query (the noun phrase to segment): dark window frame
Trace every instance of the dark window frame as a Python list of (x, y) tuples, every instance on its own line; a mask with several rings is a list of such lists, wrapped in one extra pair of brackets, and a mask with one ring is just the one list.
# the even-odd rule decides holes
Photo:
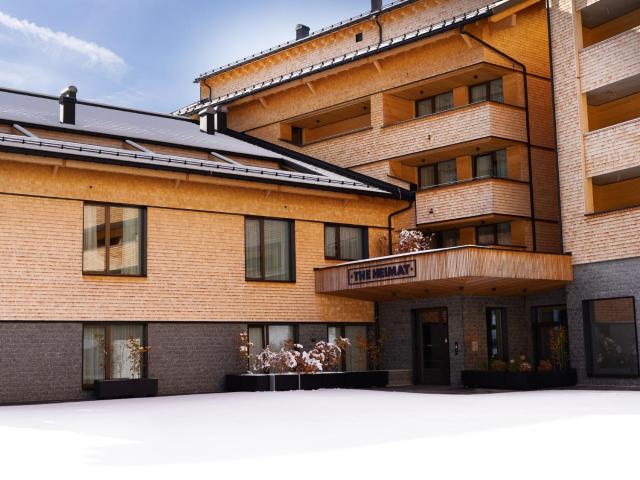
[[(493, 245), (502, 246), (514, 246), (513, 243), (506, 244), (502, 243), (499, 243), (498, 238), (498, 233), (497, 224), (509, 224), (510, 236), (511, 234), (511, 224), (510, 220), (505, 222), (500, 222), (491, 224), (479, 225), (475, 227), (475, 243), (480, 246), (489, 246)], [(480, 243), (478, 230), (481, 228), (487, 228), (492, 227), (492, 234), (495, 241), (492, 243)]]
[[(83, 220), (82, 275), (93, 276), (139, 277), (147, 277), (147, 207), (138, 205), (130, 204), (102, 202), (85, 201), (83, 204)], [(140, 273), (118, 273), (109, 271), (109, 250), (110, 246), (108, 241), (110, 237), (110, 207), (135, 208), (140, 211), (140, 217), (141, 227), (139, 252), (140, 260)], [(85, 270), (84, 261), (84, 218), (86, 206), (105, 207), (105, 271), (99, 271)]]
[[(532, 336), (534, 343), (533, 358), (536, 371), (537, 370), (542, 359), (543, 358), (539, 358), (540, 334), (540, 327), (558, 325), (565, 328), (567, 332), (567, 344), (569, 356), (569, 368), (570, 366), (570, 345), (568, 337), (568, 310), (566, 304), (554, 304), (550, 305), (539, 305), (531, 307), (531, 323), (533, 331)], [(565, 313), (564, 317), (565, 318), (558, 323), (551, 321), (538, 321), (538, 314), (540, 310), (550, 308), (559, 309), (563, 308)]]
[[(296, 283), (296, 255), (295, 232), (295, 220), (286, 218), (251, 216), (245, 216), (244, 242), (245, 256), (245, 281), (254, 282)], [(280, 280), (274, 279), (265, 279), (265, 253), (264, 230), (264, 220), (270, 220), (288, 222), (289, 226), (290, 256), (289, 279)], [(260, 220), (260, 266), (261, 274), (260, 278), (249, 278), (247, 275), (247, 266), (246, 245), (247, 241), (246, 234), (246, 220)]]
[(443, 238), (442, 238), (444, 233), (449, 232), (456, 232), (457, 237), (457, 241), (456, 246), (460, 246), (460, 229), (458, 228), (456, 229), (451, 229), (443, 230), (435, 232), (435, 240), (436, 248), (453, 248), (451, 247), (445, 247), (444, 245)]
[(262, 334), (263, 344), (260, 348), (260, 351), (264, 350), (269, 343), (269, 326), (293, 326), (293, 342), (298, 344), (299, 340), (299, 323), (287, 322), (271, 322), (269, 323), (251, 323), (247, 324), (247, 333), (250, 328), (262, 328)]
[(502, 358), (498, 357), (496, 359), (507, 362), (509, 361), (508, 338), (508, 313), (506, 307), (486, 307), (485, 313), (486, 321), (487, 357), (489, 362), (493, 359), (490, 347), (492, 344), (491, 332), (493, 328), (491, 325), (491, 310), (501, 310), (500, 319), (500, 326), (502, 337)]
[[(369, 324), (367, 323), (348, 322), (344, 323), (326, 323), (326, 331), (325, 338), (328, 343), (329, 339), (329, 328), (333, 327), (338, 329), (342, 338), (346, 338), (346, 327), (350, 326), (365, 327), (365, 337), (367, 341), (372, 331), (375, 331), (375, 325)], [(341, 371), (346, 372), (346, 353), (341, 358)], [(366, 355), (367, 370), (370, 370), (372, 366), (368, 355)], [(347, 339), (351, 342), (351, 348), (358, 348), (355, 344), (355, 339)]]
[(304, 131), (303, 127), (293, 126), (291, 126), (291, 143), (295, 145), (300, 147), (304, 146)]
[[(505, 151), (505, 161), (508, 173), (508, 161), (506, 149), (499, 149), (493, 151), (482, 154), (474, 155), (472, 160), (472, 174), (474, 179), (495, 178), (504, 179), (508, 179), (508, 175), (504, 177), (497, 175), (497, 164), (498, 162), (497, 153), (501, 151)], [(477, 159), (489, 155), (491, 156), (491, 174), (487, 176), (478, 177)]]
[(362, 41), (363, 39), (363, 33), (361, 32), (359, 32), (355, 34), (355, 42), (357, 43)]
[[(105, 346), (104, 363), (104, 380), (110, 379), (110, 371), (111, 367), (109, 359), (111, 347), (111, 327), (115, 325), (131, 325), (142, 326), (142, 337), (141, 342), (143, 346), (146, 346), (148, 341), (148, 323), (136, 322), (82, 322), (82, 329), (81, 343), (82, 347), (81, 368), (80, 377), (82, 390), (94, 390), (94, 384), (84, 384), (84, 330), (85, 326), (103, 326), (105, 329), (105, 338), (104, 342)], [(148, 353), (144, 352), (142, 356), (141, 375), (141, 379), (148, 378)]]
[(617, 297), (612, 297), (589, 299), (582, 300), (583, 331), (585, 350), (585, 358), (587, 377), (594, 378), (640, 378), (640, 364), (637, 365), (637, 374), (597, 374), (593, 372), (593, 354), (592, 339), (590, 325), (591, 324), (589, 304), (593, 302), (604, 300), (611, 300), (632, 299), (633, 315), (634, 336), (636, 347), (636, 360), (640, 363), (640, 354), (638, 342), (638, 335), (636, 301), (634, 296), (621, 296)]
[[(482, 82), (471, 85), (468, 86), (468, 92), (469, 104), (481, 103), (486, 101), (490, 101), (498, 103), (504, 103), (504, 82), (502, 77), (497, 77), (492, 79)], [(491, 82), (496, 80), (500, 80), (502, 85), (502, 101), (493, 99), (491, 96), (491, 91), (490, 86)], [(484, 86), (485, 96), (484, 100), (472, 101), (471, 98), (471, 94), (472, 88)]]
[[(457, 159), (448, 159), (426, 165), (420, 165), (418, 168), (418, 186), (420, 190), (423, 190), (443, 185), (450, 185), (454, 184), (458, 182)], [(456, 180), (452, 182), (442, 183), (440, 181), (440, 177), (438, 169), (438, 165), (443, 163), (447, 163), (450, 162), (454, 162), (455, 166), (456, 176)], [(432, 185), (423, 185), (421, 181), (422, 176), (421, 173), (421, 169), (432, 168), (434, 169), (434, 175), (435, 183)]]
[[(331, 260), (356, 261), (362, 259), (347, 259), (342, 257), (340, 250), (340, 227), (356, 228), (360, 229), (362, 233), (362, 245), (363, 259), (369, 258), (368, 231), (368, 227), (359, 225), (343, 224), (329, 223), (325, 223), (323, 233), (325, 233), (324, 252), (324, 258)], [(336, 256), (327, 256), (326, 251), (326, 227), (332, 227), (337, 229), (336, 234)]]
[[(430, 116), (451, 110), (454, 108), (453, 103), (453, 90), (449, 90), (431, 96), (415, 100), (414, 103), (415, 118), (421, 118)], [(436, 97), (445, 94), (451, 94), (451, 107), (446, 109), (440, 110), (436, 110)], [(418, 113), (420, 103), (427, 103), (425, 102), (430, 101), (432, 113), (420, 115)]]

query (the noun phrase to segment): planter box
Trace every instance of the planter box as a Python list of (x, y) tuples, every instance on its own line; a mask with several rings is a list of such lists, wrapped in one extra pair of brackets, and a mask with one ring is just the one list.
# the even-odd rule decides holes
[(274, 390), (279, 391), (300, 390), (311, 390), (323, 388), (362, 388), (385, 387), (388, 382), (388, 371), (365, 371), (361, 372), (331, 372), (311, 374), (258, 374), (226, 375), (227, 391), (267, 391)]
[(474, 388), (504, 389), (511, 390), (530, 390), (565, 387), (575, 386), (577, 382), (577, 374), (575, 368), (562, 371), (536, 372), (517, 373), (505, 372), (471, 371), (463, 371), (461, 377), (462, 383), (465, 387)]
[(103, 380), (95, 380), (94, 385), (94, 391), (96, 398), (101, 399), (127, 398), (155, 396), (158, 390), (158, 379), (125, 379)]

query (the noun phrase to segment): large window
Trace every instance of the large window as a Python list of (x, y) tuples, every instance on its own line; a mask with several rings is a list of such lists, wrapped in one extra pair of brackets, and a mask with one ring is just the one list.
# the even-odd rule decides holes
[(559, 306), (547, 306), (534, 308), (534, 330), (535, 344), (536, 364), (539, 368), (542, 362), (546, 362), (555, 369), (565, 369), (569, 367), (569, 348), (567, 322), (567, 313), (565, 305)]
[(325, 258), (331, 259), (350, 260), (356, 260), (363, 259), (368, 257), (367, 239), (367, 229), (363, 227), (358, 227), (339, 225), (325, 225), (324, 229), (325, 247)]
[(448, 230), (446, 231), (442, 231), (436, 232), (436, 236), (435, 236), (437, 248), (446, 248), (458, 246), (460, 242), (460, 234), (459, 230)]
[(479, 84), (474, 85), (469, 87), (469, 103), (475, 103), (482, 102), (488, 100), (501, 103), (504, 102), (502, 77), (493, 80)]
[(473, 170), (473, 174), (475, 178), (492, 177), (503, 178), (507, 178), (508, 174), (506, 150), (499, 150), (487, 154), (479, 155), (474, 157)]
[(457, 181), (456, 160), (450, 160), (419, 167), (419, 180), (420, 188), (426, 188), (431, 186), (451, 183), (455, 183)]
[(416, 117), (426, 116), (448, 110), (453, 108), (453, 94), (451, 90), (431, 97), (418, 100), (415, 102), (416, 108)]
[(291, 282), (295, 281), (295, 254), (294, 223), (289, 220), (254, 218), (246, 218), (245, 223), (245, 276), (247, 280), (257, 280)]
[(332, 343), (339, 337), (347, 338), (350, 342), (351, 346), (343, 353), (342, 362), (342, 369), (346, 371), (362, 371), (367, 370), (367, 355), (366, 351), (367, 339), (367, 326), (363, 325), (332, 325), (328, 327), (328, 341)]
[(487, 334), (487, 343), (488, 357), (489, 361), (495, 359), (504, 361), (508, 361), (507, 325), (506, 308), (487, 308), (486, 312)]
[(114, 205), (92, 204), (84, 204), (83, 254), (83, 273), (88, 274), (119, 275), (145, 275), (145, 208)]
[(249, 351), (250, 356), (254, 357), (261, 353), (264, 348), (269, 344), (271, 351), (278, 351), (282, 348), (292, 343), (297, 341), (297, 330), (294, 324), (273, 324), (269, 325), (249, 325), (248, 330), (248, 340), (252, 345)]
[(633, 297), (596, 300), (583, 302), (584, 324), (588, 374), (594, 376), (638, 376), (638, 352), (636, 332), (636, 323), (634, 301)]
[(145, 329), (143, 324), (85, 324), (83, 328), (83, 387), (92, 387), (94, 380), (128, 378), (144, 378), (146, 366), (145, 341)]
[(511, 226), (510, 222), (504, 222), (502, 223), (478, 226), (476, 229), (476, 243), (481, 246), (500, 245), (508, 246), (512, 244), (511, 235)]

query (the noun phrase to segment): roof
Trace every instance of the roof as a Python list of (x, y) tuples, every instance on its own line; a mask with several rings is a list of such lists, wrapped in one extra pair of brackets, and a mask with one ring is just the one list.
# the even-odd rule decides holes
[[(272, 144), (229, 130), (226, 134), (218, 132), (212, 135), (201, 132), (197, 122), (174, 116), (93, 103), (79, 100), (76, 105), (76, 125), (59, 123), (59, 98), (53, 96), (0, 88), (0, 123), (15, 125), (24, 134), (0, 133), (0, 151), (4, 151), (135, 167), (176, 171), (202, 175), (216, 176), (267, 183), (275, 183), (308, 188), (316, 188), (399, 198), (411, 198), (411, 193), (394, 185), (311, 158)], [(123, 148), (106, 147), (96, 144), (38, 137), (23, 128), (37, 128), (95, 135), (96, 137), (105, 136), (133, 142), (137, 141), (209, 151), (219, 154), (235, 154), (246, 157), (274, 160), (292, 170), (245, 165), (232, 160), (206, 160), (187, 156), (159, 154), (153, 151), (153, 147), (139, 151)]]
[(312, 32), (304, 38), (291, 40), (227, 64), (212, 69), (199, 75), (194, 81), (195, 83), (215, 75), (232, 69), (286, 49), (302, 44), (317, 38), (331, 33), (348, 26), (356, 24), (374, 17), (415, 2), (419, 0), (396, 0), (384, 6), (379, 10), (373, 11), (370, 10), (328, 26), (316, 31)]
[(227, 103), (240, 98), (266, 90), (273, 87), (329, 69), (356, 61), (369, 56), (396, 48), (400, 46), (455, 29), (465, 25), (493, 15), (497, 10), (514, 0), (498, 0), (484, 7), (452, 17), (434, 24), (424, 26), (420, 28), (386, 40), (382, 42), (326, 60), (244, 88), (212, 99), (201, 99), (172, 113), (179, 115), (190, 115), (201, 108)]

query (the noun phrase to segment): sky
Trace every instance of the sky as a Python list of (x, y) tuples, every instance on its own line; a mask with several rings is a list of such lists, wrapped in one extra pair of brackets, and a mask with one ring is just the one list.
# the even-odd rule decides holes
[(170, 112), (198, 99), (198, 87), (192, 82), (198, 74), (294, 38), (296, 23), (308, 24), (312, 31), (368, 10), (371, 0), (103, 0), (0, 0), (0, 86), (56, 95), (68, 85), (76, 85), (81, 99), (161, 112)]

